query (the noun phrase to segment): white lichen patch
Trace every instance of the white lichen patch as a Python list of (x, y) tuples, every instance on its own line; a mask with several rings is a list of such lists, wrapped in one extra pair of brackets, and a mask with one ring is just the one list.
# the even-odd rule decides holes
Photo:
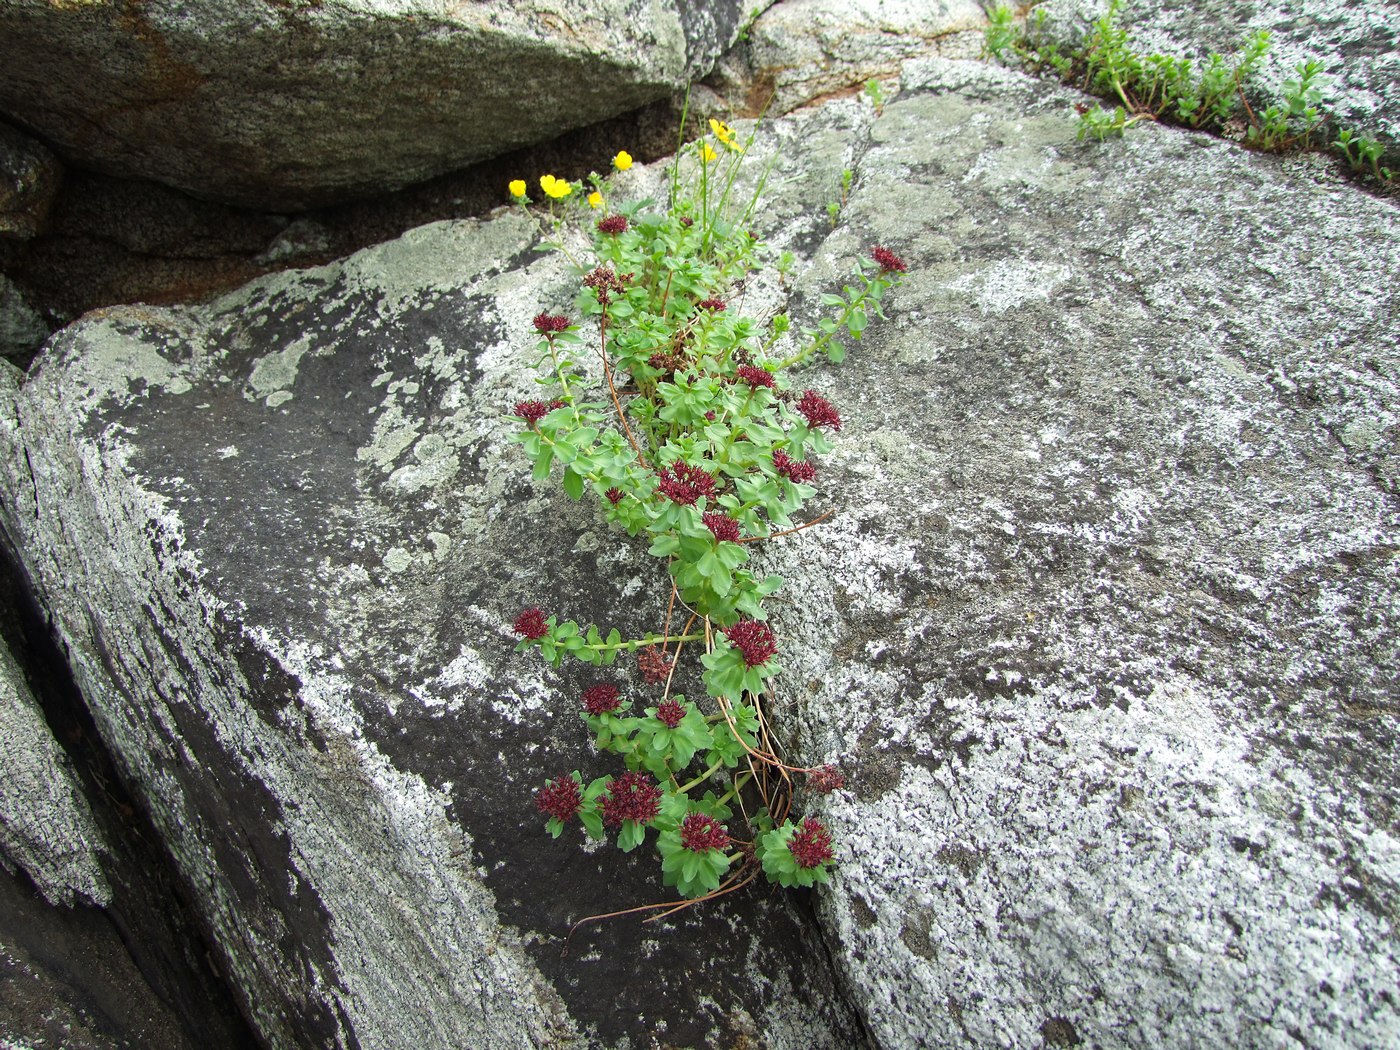
[(1002, 261), (959, 277), (949, 283), (947, 288), (971, 297), (982, 312), (1000, 314), (1033, 301), (1050, 299), (1070, 276), (1070, 271), (1065, 267), (1046, 263)]
[(298, 339), (283, 349), (260, 357), (253, 361), (244, 397), (250, 400), (263, 399), (268, 408), (274, 408), (292, 399), (298, 369), (301, 359), (313, 347), (313, 337), (308, 334)]

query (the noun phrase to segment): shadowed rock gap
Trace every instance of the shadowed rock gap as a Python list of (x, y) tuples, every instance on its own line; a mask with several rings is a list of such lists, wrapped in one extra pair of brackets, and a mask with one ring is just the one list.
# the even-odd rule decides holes
[[(56, 740), (69, 756), (111, 852), (103, 855), (103, 869), (114, 893), (109, 908), (52, 909), (36, 898), (32, 909), (5, 912), (20, 925), (8, 932), (37, 944), (68, 931), (68, 950), (82, 953), (107, 944), (114, 932), (155, 998), (166, 1005), (181, 1029), (162, 1033), (172, 1042), (144, 1044), (153, 1047), (201, 1047), (210, 1050), (241, 1050), (259, 1045), (217, 968), (209, 942), (156, 831), (137, 798), (128, 791), (116, 764), (107, 750), (15, 554), (11, 537), (0, 527), (0, 636), (22, 667)], [(121, 1006), (102, 973), (90, 979), (77, 969), (73, 982), (96, 1011), (105, 1002), (113, 1018), (121, 1018)], [(61, 969), (63, 945), (49, 946)], [(137, 989), (129, 993), (137, 1004), (144, 998)], [(123, 964), (118, 959), (109, 964), (119, 973)]]

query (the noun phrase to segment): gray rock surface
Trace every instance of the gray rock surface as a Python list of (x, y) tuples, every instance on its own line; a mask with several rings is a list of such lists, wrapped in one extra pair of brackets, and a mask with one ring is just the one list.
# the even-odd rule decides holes
[(0, 111), (40, 133), (68, 158), (116, 175), (154, 179), (204, 198), (264, 209), (292, 209), (394, 189), (641, 106), (703, 76), (733, 40), (753, 5), (734, 0), (694, 3), (623, 0), (584, 5), (546, 0), (513, 3), (430, 0), (208, 0), (195, 5), (168, 0), (140, 3), (15, 0), (0, 7), (0, 39), (6, 40), (6, 62), (0, 72)]
[[(1400, 1036), (1395, 994), (1397, 627), (1397, 322), (1391, 289), (1400, 261), (1395, 208), (1300, 162), (1251, 154), (1215, 139), (1155, 127), (1102, 146), (1076, 144), (1071, 94), (985, 65), (931, 61), (904, 69), (905, 90), (878, 118), (854, 100), (778, 121), (761, 148), (785, 147), (761, 224), (800, 257), (791, 298), (776, 281), (755, 281), (745, 300), (760, 315), (786, 305), (803, 321), (857, 253), (884, 242), (910, 260), (910, 277), (844, 368), (811, 373), (847, 421), (820, 480), (838, 515), (764, 555), (792, 584), (775, 616), (788, 669), (777, 711), (804, 760), (843, 759), (853, 786), (824, 805), (841, 841), (840, 873), (817, 900), (827, 947), (878, 1046), (1381, 1046)], [(861, 1035), (824, 979), (819, 950), (786, 896), (729, 902), (656, 931), (610, 924), (579, 935), (560, 961), (557, 934), (581, 913), (649, 899), (651, 867), (542, 838), (528, 792), (543, 777), (585, 762), (569, 700), (580, 678), (509, 655), (511, 618), (528, 603), (626, 629), (651, 622), (653, 566), (551, 486), (531, 486), (502, 416), (529, 391), (530, 317), (571, 299), (564, 266), (530, 252), (536, 232), (515, 212), (480, 223), (436, 223), (329, 267), (263, 279), (206, 308), (103, 310), (55, 337), (15, 401), (5, 488), (23, 547), (105, 737), (131, 768), (269, 1042), (394, 1045), (618, 1043), (667, 1021), (666, 1042), (858, 1046)], [(849, 166), (857, 178), (836, 230), (823, 211), (833, 180)]]
[(768, 116), (783, 114), (826, 96), (843, 93), (872, 79), (895, 79), (904, 60), (934, 52), (952, 57), (975, 57), (980, 49), (985, 16), (977, 0), (783, 0), (762, 14), (747, 31), (745, 45), (735, 49), (722, 65), (730, 95), (740, 108), (756, 112), (766, 106)]
[(43, 145), (9, 125), (0, 122), (0, 238), (23, 239), (31, 238), (41, 231), (61, 181), (63, 172), (56, 158)]
[[(1322, 61), (1329, 80), (1325, 94), (1326, 107), (1337, 127), (1384, 142), (1390, 159), (1400, 158), (1400, 22), (1394, 4), (1384, 0), (1257, 0), (1247, 3), (1230, 0), (1124, 0), (1119, 24), (1130, 30), (1133, 48), (1201, 58), (1212, 51), (1231, 56), (1249, 34), (1262, 29), (1271, 32), (1271, 50), (1253, 78), (1266, 94), (1278, 95), (1300, 61)], [(1044, 14), (1052, 37), (1070, 44), (1080, 39), (1091, 21), (1108, 9), (1108, 0), (1047, 0), (1036, 9)]]
[(0, 641), (0, 766), (6, 771), (0, 782), (0, 864), (12, 871), (21, 868), (50, 903), (71, 906), (77, 903), (108, 904), (111, 893), (97, 856), (106, 848), (85, 797), (10, 652)]
[(891, 317), (826, 385), (848, 423), (823, 475), (841, 513), (774, 558), (795, 586), (787, 627), (800, 751), (814, 761), (839, 757), (854, 769), (853, 790), (827, 810), (845, 842), (842, 873), (820, 908), (877, 1042), (885, 1046), (1387, 1046), (1400, 1039), (1395, 930), (1400, 847), (1395, 836), (1400, 590), (1396, 559), (1400, 357), (1393, 283), (1400, 261), (1395, 205), (1320, 179), (1315, 165), (1254, 155), (1216, 139), (1155, 127), (1102, 146), (1076, 144), (1071, 97), (989, 69), (932, 62), (905, 72), (905, 90), (873, 127), (851, 204), (798, 289), (815, 296), (848, 254), (871, 240), (895, 245), (912, 263)]

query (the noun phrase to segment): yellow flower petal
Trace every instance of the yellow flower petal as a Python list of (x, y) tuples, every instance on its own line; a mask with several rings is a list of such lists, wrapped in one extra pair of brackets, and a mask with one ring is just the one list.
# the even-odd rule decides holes
[(708, 143), (703, 143), (701, 154), (703, 160), (707, 163), (715, 160), (718, 155), (711, 147)]
[(711, 118), (708, 125), (719, 140), (727, 145), (731, 144), (734, 134), (733, 130), (721, 121)]
[(520, 179), (511, 180), (508, 187), (510, 194), (513, 198), (522, 198), (526, 195), (527, 189), (527, 185), (525, 181)]
[(625, 150), (617, 153), (612, 162), (618, 171), (627, 171), (633, 164), (633, 157)]
[(589, 194), (587, 199), (589, 206), (593, 209), (597, 209), (601, 207), (602, 203), (602, 197), (601, 193), (595, 190)]

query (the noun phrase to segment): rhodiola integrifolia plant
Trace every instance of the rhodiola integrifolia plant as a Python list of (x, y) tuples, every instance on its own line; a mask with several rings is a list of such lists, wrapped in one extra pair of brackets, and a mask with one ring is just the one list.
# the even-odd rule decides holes
[[(727, 125), (711, 120), (711, 134), (686, 147), (671, 170), (667, 205), (613, 202), (606, 181), (592, 176), (585, 214), (592, 228), (592, 258), (576, 265), (579, 287), (573, 314), (536, 316), (540, 397), (514, 405), (520, 440), (538, 481), (556, 475), (570, 499), (594, 499), (609, 522), (645, 542), (670, 576), (668, 611), (658, 630), (635, 638), (528, 607), (514, 623), (520, 650), (535, 648), (556, 668), (566, 657), (601, 671), (627, 653), (646, 684), (644, 695), (628, 696), (606, 676), (593, 677), (576, 702), (597, 750), (615, 757), (621, 769), (591, 779), (573, 770), (545, 783), (534, 799), (555, 838), (575, 819), (593, 840), (613, 834), (624, 853), (653, 842), (665, 884), (688, 900), (727, 893), (762, 875), (786, 887), (826, 882), (834, 854), (832, 837), (821, 821), (794, 811), (794, 786), (818, 793), (843, 786), (837, 768), (791, 766), (781, 759), (766, 717), (781, 666), (778, 638), (763, 604), (783, 586), (781, 577), (751, 571), (752, 545), (799, 531), (819, 519), (804, 519), (804, 508), (819, 490), (820, 462), (843, 423), (839, 410), (821, 392), (791, 378), (793, 371), (820, 357), (840, 362), (846, 337), (857, 340), (906, 266), (892, 251), (878, 246), (854, 265), (851, 283), (822, 301), (831, 312), (784, 356), (774, 351), (789, 326), (785, 314), (762, 326), (739, 309), (738, 287), (771, 260), (769, 251), (748, 228), (763, 186), (744, 202), (731, 199), (746, 146)], [(540, 182), (557, 229), (586, 187), (546, 175)], [(688, 697), (672, 689), (681, 658), (698, 658), (705, 695)], [(529, 205), (523, 180), (509, 186), (520, 206)], [(623, 171), (633, 162), (624, 152), (613, 163)], [(582, 365), (588, 355), (600, 362), (591, 375)]]

